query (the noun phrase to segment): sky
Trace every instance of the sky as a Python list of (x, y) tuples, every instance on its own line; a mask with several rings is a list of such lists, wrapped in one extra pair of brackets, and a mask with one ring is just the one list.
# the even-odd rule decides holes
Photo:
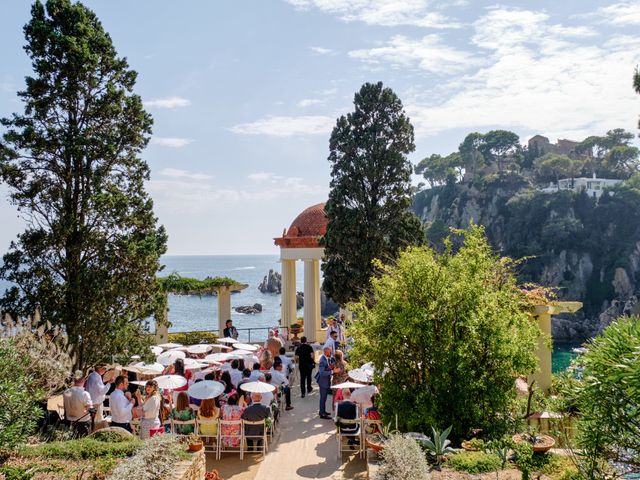
[[(96, 12), (118, 51), (140, 75), (135, 89), (154, 118), (153, 138), (143, 154), (152, 171), (147, 187), (154, 200), (156, 214), (169, 233), (168, 254), (278, 254), (273, 241), (304, 208), (327, 199), (330, 172), (328, 139), (336, 118), (353, 110), (353, 96), (363, 83), (381, 81), (397, 93), (416, 130), (416, 150), (409, 158), (415, 164), (430, 154), (453, 152), (467, 133), (501, 128), (517, 132), (523, 142), (535, 134), (578, 140), (620, 127), (637, 133), (640, 99), (632, 90), (633, 71), (640, 62), (640, 1), (514, 1), (510, 3), (457, 0), (197, 0), (183, 2), (164, 0), (87, 0), (83, 3)], [(13, 0), (0, 6), (0, 117), (23, 111), (16, 95), (30, 71), (30, 62), (24, 51), (23, 25), (28, 21), (31, 1)], [(0, 184), (0, 253), (25, 226), (7, 199), (7, 189)]]

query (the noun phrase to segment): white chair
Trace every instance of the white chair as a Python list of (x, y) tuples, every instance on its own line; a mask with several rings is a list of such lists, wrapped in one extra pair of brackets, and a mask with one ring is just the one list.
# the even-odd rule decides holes
[(183, 433), (186, 427), (191, 426), (191, 431), (194, 432), (196, 431), (196, 420), (194, 419), (183, 421), (172, 419), (171, 422), (172, 427), (171, 432), (178, 436), (188, 436), (190, 433)]
[[(261, 452), (263, 457), (265, 456), (267, 449), (267, 434), (266, 423), (264, 419), (259, 421), (254, 421), (242, 420), (243, 427), (244, 439), (246, 441), (250, 440), (254, 442), (252, 453), (257, 453)], [(262, 433), (258, 435), (247, 435), (245, 427), (248, 426), (261, 426)], [(245, 443), (243, 440), (243, 448)], [(248, 441), (247, 443), (247, 449), (248, 447)]]
[[(339, 457), (342, 461), (344, 452), (352, 453), (356, 450), (360, 459), (363, 455), (363, 448), (362, 427), (360, 419), (353, 419), (349, 420), (336, 417), (336, 434), (338, 446)], [(350, 443), (350, 441), (358, 441), (357, 445)], [(346, 444), (343, 440), (347, 440)]]
[[(221, 459), (221, 454), (226, 452), (239, 453), (242, 461), (244, 451), (243, 447), (244, 439), (244, 431), (242, 427), (242, 420), (219, 420), (218, 433), (218, 452), (217, 459)], [(225, 445), (225, 440), (230, 440), (233, 439), (238, 439), (238, 446), (236, 447), (228, 445)], [(229, 427), (231, 426), (236, 427), (233, 433), (222, 434), (224, 427)]]
[[(217, 418), (212, 420), (200, 419), (200, 418), (196, 420), (196, 434), (199, 435), (203, 442), (204, 446), (204, 452), (216, 453), (216, 459), (218, 456), (218, 452), (219, 442), (218, 444), (219, 421)], [(215, 434), (210, 435), (202, 432), (202, 426), (208, 427), (215, 426)]]

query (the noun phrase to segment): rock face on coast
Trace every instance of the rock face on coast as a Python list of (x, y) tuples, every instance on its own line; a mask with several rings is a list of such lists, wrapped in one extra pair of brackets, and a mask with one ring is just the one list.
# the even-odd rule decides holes
[(263, 308), (261, 304), (257, 303), (253, 304), (255, 305), (249, 306), (242, 306), (234, 307), (234, 310), (239, 313), (246, 314), (254, 314), (261, 313)]
[[(326, 317), (326, 316), (335, 315), (339, 310), (339, 305), (326, 295), (326, 294), (322, 289), (320, 293), (321, 297), (321, 316)], [(297, 292), (296, 298), (297, 302), (297, 309), (301, 309), (304, 305), (304, 292)]]
[(527, 178), (515, 173), (504, 173), (467, 182), (453, 183), (421, 191), (414, 196), (412, 209), (427, 225), (426, 232), (429, 243), (437, 248), (442, 248), (442, 239), (447, 235), (449, 227), (466, 228), (472, 221), (483, 226), (490, 242), (499, 253), (515, 259), (527, 258), (518, 268), (519, 280), (557, 288), (558, 299), (582, 301), (585, 306), (575, 315), (553, 317), (553, 339), (579, 341), (596, 335), (619, 315), (640, 314), (640, 187), (622, 185), (596, 199), (579, 191), (563, 190), (552, 193), (543, 192)]
[(263, 293), (268, 293), (281, 294), (282, 282), (281, 274), (271, 269), (270, 269), (268, 273), (258, 287), (259, 291)]

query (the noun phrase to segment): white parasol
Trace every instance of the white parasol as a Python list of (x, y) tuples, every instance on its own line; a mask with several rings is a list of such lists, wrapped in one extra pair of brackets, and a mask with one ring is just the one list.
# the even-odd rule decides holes
[(178, 351), (185, 352), (187, 351), (187, 347), (183, 346), (177, 346), (179, 347), (175, 347), (168, 350), (166, 351)]
[(132, 371), (143, 374), (157, 374), (162, 373), (165, 367), (161, 364), (156, 362), (152, 363), (138, 362), (124, 368)]
[(243, 350), (251, 352), (254, 352), (258, 350), (258, 347), (254, 345), (242, 343), (236, 343), (232, 345), (234, 349)]
[(188, 391), (188, 395), (191, 397), (202, 400), (215, 398), (224, 392), (225, 386), (221, 382), (210, 380), (203, 380), (203, 381), (195, 383), (189, 387)]
[(359, 388), (367, 386), (365, 385), (348, 381), (342, 383), (331, 386), (332, 389), (357, 388)]
[(162, 353), (163, 349), (162, 347), (158, 346), (150, 346), (150, 349), (155, 356), (156, 354), (156, 356)]
[(264, 393), (273, 391), (277, 388), (270, 384), (263, 382), (248, 382), (241, 385), (240, 384), (240, 388), (245, 391), (250, 392)]
[(212, 348), (210, 345), (204, 344), (199, 344), (195, 345), (192, 345), (186, 348), (186, 351), (191, 354), (201, 354), (209, 352)]
[(225, 337), (217, 340), (218, 343), (225, 343), (232, 344), (239, 343), (236, 339), (229, 337)]
[(222, 344), (210, 344), (209, 346), (213, 349), (220, 351), (223, 350), (232, 350), (232, 347)]
[(175, 390), (184, 386), (187, 384), (187, 379), (179, 375), (165, 375), (154, 378), (157, 383), (159, 388)]
[(184, 363), (185, 369), (191, 370), (203, 368), (207, 367), (208, 365), (207, 363), (203, 363), (195, 359), (188, 358), (184, 358)]
[(186, 355), (183, 351), (171, 350), (165, 352), (161, 354), (157, 357), (157, 362), (163, 365), (167, 366), (173, 364), (178, 359), (185, 359)]
[(356, 368), (356, 369), (351, 370), (348, 372), (348, 376), (352, 379), (359, 382), (367, 382), (367, 383), (371, 381), (371, 376), (364, 370), (360, 368)]
[(131, 381), (128, 383), (144, 387), (146, 385), (147, 381), (143, 381), (135, 380), (136, 381)]
[(253, 356), (253, 352), (252, 351), (244, 350), (235, 350), (230, 354), (233, 355), (239, 355), (244, 357), (247, 356)]
[(372, 362), (368, 362), (370, 363), (363, 364), (360, 368), (361, 369), (371, 377), (373, 377), (374, 373), (375, 373), (375, 369)]
[(183, 346), (181, 345), (183, 344), (175, 343), (171, 343), (172, 342), (168, 343), (160, 344), (157, 346), (163, 349), (169, 349), (179, 347)]

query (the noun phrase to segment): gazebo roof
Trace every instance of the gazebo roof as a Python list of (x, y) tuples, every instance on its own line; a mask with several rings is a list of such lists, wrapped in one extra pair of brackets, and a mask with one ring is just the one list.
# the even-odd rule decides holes
[(328, 220), (324, 209), (325, 205), (323, 202), (309, 207), (302, 211), (293, 221), (288, 230), (284, 229), (282, 237), (274, 238), (275, 244), (283, 248), (318, 248), (320, 238), (325, 235), (327, 228)]

